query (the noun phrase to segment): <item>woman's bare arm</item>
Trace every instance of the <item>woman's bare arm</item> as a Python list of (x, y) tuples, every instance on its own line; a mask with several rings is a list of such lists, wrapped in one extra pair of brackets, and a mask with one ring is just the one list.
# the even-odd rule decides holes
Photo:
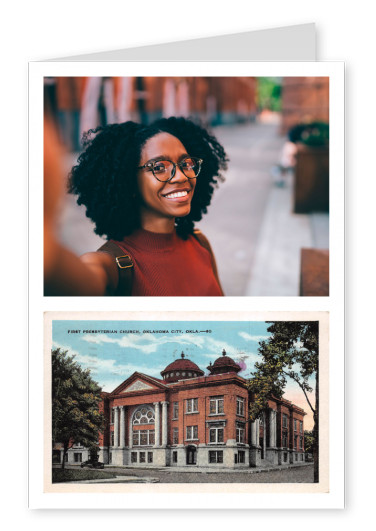
[(113, 259), (109, 254), (102, 252), (87, 253), (80, 258), (61, 244), (58, 239), (56, 228), (61, 198), (63, 197), (65, 180), (62, 168), (62, 162), (64, 150), (59, 141), (56, 131), (51, 121), (46, 120), (44, 126), (44, 258), (44, 295), (63, 295), (77, 296), (104, 295), (112, 293), (116, 289), (118, 282), (118, 271)]
[(118, 271), (113, 259), (108, 253), (100, 252), (87, 253), (79, 257), (64, 247), (55, 239), (53, 234), (49, 236), (45, 232), (45, 249), (47, 246), (49, 256), (48, 265), (45, 262), (45, 295), (68, 296), (99, 296), (109, 294), (115, 291), (118, 283)]

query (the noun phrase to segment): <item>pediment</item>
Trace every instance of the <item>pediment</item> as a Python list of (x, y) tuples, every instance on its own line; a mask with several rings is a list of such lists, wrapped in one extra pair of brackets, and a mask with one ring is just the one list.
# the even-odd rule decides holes
[(143, 380), (139, 379), (138, 379), (120, 391), (123, 393), (145, 390), (151, 390), (156, 389), (156, 386), (153, 386)]
[(125, 393), (139, 392), (141, 391), (150, 392), (163, 389), (163, 391), (167, 387), (160, 381), (152, 377), (142, 373), (135, 372), (135, 373), (116, 388), (111, 394), (113, 395), (117, 395)]

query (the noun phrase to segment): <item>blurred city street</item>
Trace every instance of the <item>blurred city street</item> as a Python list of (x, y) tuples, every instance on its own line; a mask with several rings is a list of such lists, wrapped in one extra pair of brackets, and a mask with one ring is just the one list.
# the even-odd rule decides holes
[[(277, 186), (273, 181), (271, 169), (279, 160), (281, 151), (286, 138), (278, 134), (279, 124), (272, 120), (266, 123), (257, 122), (217, 127), (212, 130), (224, 147), (230, 160), (225, 182), (219, 184), (207, 214), (197, 225), (209, 239), (214, 251), (224, 292), (229, 296), (299, 296), (300, 264), (300, 251), (302, 247), (329, 249), (329, 215), (324, 213), (316, 214), (294, 214), (292, 210), (293, 190), (293, 176), (288, 176), (284, 186)], [(74, 196), (67, 196), (60, 223), (60, 235), (62, 242), (78, 254), (95, 250), (102, 244), (102, 239), (94, 234), (92, 224), (85, 216), (85, 209), (76, 205)], [(67, 172), (74, 163), (77, 154), (72, 154), (67, 161)]]
[[(91, 128), (130, 120), (146, 125), (161, 117), (182, 116), (208, 125), (229, 156), (228, 169), (213, 196), (207, 213), (197, 225), (208, 238), (214, 250), (224, 294), (228, 296), (328, 296), (329, 289), (329, 79), (324, 77), (198, 77), (69, 77), (45, 78), (46, 111), (53, 117), (66, 150), (66, 176), (77, 160), (81, 134)], [(78, 255), (98, 249), (104, 240), (94, 234), (94, 225), (85, 217), (85, 207), (78, 207), (74, 197), (66, 195), (60, 216), (58, 232), (61, 243)]]

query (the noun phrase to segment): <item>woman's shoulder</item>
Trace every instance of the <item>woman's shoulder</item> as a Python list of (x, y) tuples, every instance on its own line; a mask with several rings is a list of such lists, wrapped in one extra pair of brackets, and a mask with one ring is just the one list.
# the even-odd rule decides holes
[(133, 267), (133, 262), (131, 257), (129, 254), (125, 254), (126, 252), (122, 245), (118, 242), (111, 240), (106, 241), (99, 249), (97, 249), (96, 253), (105, 253), (111, 256), (115, 262), (118, 268), (122, 269), (131, 268)]
[(218, 283), (223, 296), (223, 291), (220, 283), (216, 262), (215, 257), (211, 246), (208, 239), (207, 238), (200, 230), (195, 228), (193, 232), (193, 237), (200, 243), (201, 247), (205, 249), (209, 252), (212, 265), (214, 274)]
[(200, 245), (206, 249), (212, 254), (212, 250), (209, 241), (206, 236), (202, 233), (200, 229), (195, 228), (192, 235), (200, 244)]

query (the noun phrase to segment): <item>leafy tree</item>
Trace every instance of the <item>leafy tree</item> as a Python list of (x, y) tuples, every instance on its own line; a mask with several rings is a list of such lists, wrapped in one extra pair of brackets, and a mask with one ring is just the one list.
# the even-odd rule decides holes
[(304, 445), (305, 451), (309, 453), (313, 453), (314, 445), (314, 440), (313, 431), (304, 430)]
[(281, 97), (282, 93), (281, 80), (280, 78), (266, 77), (258, 77), (257, 80), (257, 101), (259, 109), (267, 109), (272, 111), (281, 112)]
[(80, 443), (92, 450), (97, 449), (99, 432), (104, 428), (104, 416), (99, 410), (99, 404), (101, 400), (101, 387), (91, 378), (89, 369), (83, 370), (78, 363), (74, 361), (74, 356), (69, 356), (67, 351), (56, 349), (52, 351), (52, 433), (53, 445), (58, 442), (63, 444), (63, 453), (62, 468), (64, 468), (67, 451), (75, 444)]
[[(274, 321), (267, 330), (273, 335), (267, 340), (261, 342), (258, 350), (263, 360), (255, 363), (255, 370), (248, 384), (249, 389), (255, 395), (250, 407), (250, 419), (255, 420), (262, 410), (268, 407), (268, 400), (273, 396), (281, 398), (289, 378), (296, 382), (304, 394), (314, 419), (313, 438), (313, 449), (315, 464), (315, 481), (318, 482), (318, 429), (319, 407), (319, 375), (318, 371), (319, 355), (318, 322), (314, 321), (305, 322), (301, 321)], [(310, 377), (315, 377), (315, 404), (312, 403), (308, 395), (313, 390), (310, 384)]]

